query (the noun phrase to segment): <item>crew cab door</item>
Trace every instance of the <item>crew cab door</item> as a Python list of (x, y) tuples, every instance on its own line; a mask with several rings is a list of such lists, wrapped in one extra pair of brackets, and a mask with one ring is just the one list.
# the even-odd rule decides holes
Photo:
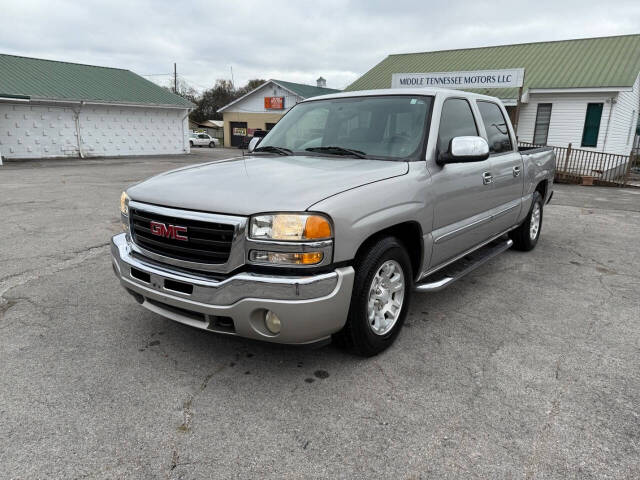
[[(480, 161), (436, 165), (432, 174), (432, 186), (435, 199), (433, 231), (433, 247), (430, 268), (434, 267), (461, 254), (488, 239), (491, 233), (489, 225), (491, 217), (490, 212), (492, 205), (491, 194), (492, 184), (485, 180), (490, 171), (491, 159)], [(438, 134), (436, 155), (447, 150), (452, 138), (460, 136), (479, 136), (480, 132), (474, 116), (470, 102), (464, 98), (451, 97), (446, 99), (442, 106)]]
[(492, 178), (491, 211), (491, 230), (495, 236), (514, 226), (520, 213), (521, 207), (524, 182), (523, 159), (517, 148), (512, 129), (506, 119), (506, 112), (496, 103), (485, 100), (477, 100), (477, 105), (485, 136), (490, 148), (490, 173)]

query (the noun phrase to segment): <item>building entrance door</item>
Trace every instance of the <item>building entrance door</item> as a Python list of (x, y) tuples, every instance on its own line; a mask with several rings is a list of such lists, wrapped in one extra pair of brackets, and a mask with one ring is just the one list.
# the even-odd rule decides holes
[(247, 134), (247, 122), (230, 122), (231, 146), (234, 147), (238, 147), (242, 145), (244, 138)]

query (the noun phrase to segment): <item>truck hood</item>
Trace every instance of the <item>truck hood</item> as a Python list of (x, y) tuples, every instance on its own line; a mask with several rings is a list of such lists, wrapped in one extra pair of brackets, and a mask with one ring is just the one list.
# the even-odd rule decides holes
[(303, 211), (312, 205), (332, 195), (366, 184), (406, 174), (408, 170), (408, 163), (400, 161), (387, 161), (341, 157), (307, 156), (272, 156), (256, 155), (185, 167), (158, 175), (128, 189), (129, 196), (134, 200), (163, 206), (217, 213), (244, 215), (273, 211)]

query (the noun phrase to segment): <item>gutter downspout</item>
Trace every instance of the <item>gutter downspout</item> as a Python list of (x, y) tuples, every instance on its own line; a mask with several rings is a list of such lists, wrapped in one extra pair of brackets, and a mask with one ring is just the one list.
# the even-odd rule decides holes
[(79, 105), (78, 110), (72, 109), (74, 116), (76, 131), (77, 144), (79, 157), (83, 160), (85, 157), (82, 151), (81, 143), (80, 122), (80, 114), (84, 101), (80, 101)]
[(184, 123), (185, 119), (188, 117), (192, 110), (193, 109), (187, 108), (186, 114), (182, 117), (182, 123), (181, 121), (182, 126), (183, 140), (183, 151), (187, 154), (187, 150), (186, 146), (187, 144), (186, 139), (186, 135)]
[(605, 153), (607, 140), (609, 131), (610, 123), (613, 111), (614, 106), (617, 102), (616, 98), (611, 96), (608, 100), (610, 105), (610, 108), (607, 123), (604, 140), (603, 145), (602, 152)]

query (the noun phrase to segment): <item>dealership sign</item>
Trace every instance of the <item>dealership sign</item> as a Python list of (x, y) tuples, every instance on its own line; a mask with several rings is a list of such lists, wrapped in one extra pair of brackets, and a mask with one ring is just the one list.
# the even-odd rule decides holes
[(284, 110), (284, 97), (280, 96), (281, 97), (264, 97), (264, 108), (267, 110)]
[(490, 70), (448, 72), (422, 73), (397, 73), (392, 75), (392, 88), (408, 88), (412, 87), (435, 88), (450, 88), (454, 89), (475, 88), (501, 88), (522, 87), (524, 78), (524, 68), (518, 68), (516, 69)]

